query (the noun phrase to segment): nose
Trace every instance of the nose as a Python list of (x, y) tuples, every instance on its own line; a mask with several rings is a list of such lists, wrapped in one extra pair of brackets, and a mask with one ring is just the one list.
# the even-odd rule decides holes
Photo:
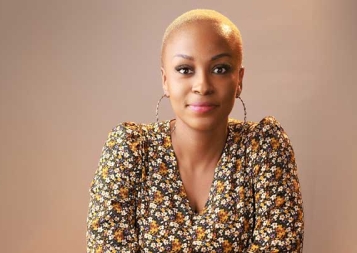
[(199, 72), (196, 72), (196, 76), (194, 80), (194, 82), (192, 86), (192, 92), (199, 95), (208, 95), (213, 93), (214, 91), (213, 87), (209, 78), (208, 74), (203, 71)]

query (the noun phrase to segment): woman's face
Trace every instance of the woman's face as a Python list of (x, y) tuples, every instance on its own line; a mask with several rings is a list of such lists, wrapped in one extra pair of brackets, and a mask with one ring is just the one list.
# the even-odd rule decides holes
[(170, 96), (171, 104), (176, 115), (176, 123), (177, 127), (182, 123), (191, 128), (198, 130), (212, 130), (221, 127), (226, 127), (228, 116), (233, 108), (236, 97), (241, 93), (244, 70), (240, 65), (239, 56), (234, 38), (230, 32), (229, 27), (215, 23), (204, 21), (197, 21), (181, 28), (173, 33), (167, 41), (163, 53), (162, 79), (165, 93)]

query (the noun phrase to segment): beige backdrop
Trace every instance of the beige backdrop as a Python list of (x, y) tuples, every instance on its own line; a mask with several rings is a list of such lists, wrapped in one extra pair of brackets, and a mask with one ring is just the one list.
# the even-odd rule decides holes
[[(155, 119), (154, 112), (157, 99), (162, 95), (159, 65), (160, 41), (165, 28), (177, 15), (194, 8), (213, 8), (225, 14), (241, 29), (244, 42), (246, 74), (242, 96), (248, 106), (248, 119), (256, 121), (267, 115), (274, 115), (288, 132), (296, 152), (306, 214), (305, 253), (357, 253), (357, 194), (356, 100), (356, 58), (357, 34), (356, 1), (311, 0), (293, 1), (197, 1), (45, 0), (0, 0), (0, 135), (0, 251), (8, 253), (27, 252), (76, 253), (85, 251), (85, 225), (88, 202), (88, 188), (97, 165), (102, 146), (110, 129), (121, 121), (151, 122)], [(161, 107), (161, 119), (173, 117), (167, 100)], [(231, 116), (242, 118), (242, 108), (238, 103)]]

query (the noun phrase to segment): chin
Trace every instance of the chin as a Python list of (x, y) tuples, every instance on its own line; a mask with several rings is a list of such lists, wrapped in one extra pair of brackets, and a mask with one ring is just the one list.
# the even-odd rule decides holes
[(221, 127), (226, 127), (228, 121), (228, 117), (224, 119), (224, 118), (215, 119), (211, 117), (207, 117), (207, 118), (200, 117), (200, 118), (191, 119), (183, 122), (190, 128), (199, 131), (211, 131)]

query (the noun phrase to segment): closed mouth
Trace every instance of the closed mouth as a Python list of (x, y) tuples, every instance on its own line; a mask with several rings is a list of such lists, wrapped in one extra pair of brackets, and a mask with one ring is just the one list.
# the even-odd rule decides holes
[(201, 112), (201, 113), (210, 111), (219, 106), (217, 105), (212, 103), (208, 103), (204, 102), (206, 103), (192, 103), (187, 105), (187, 107), (188, 107), (194, 111), (197, 112)]

